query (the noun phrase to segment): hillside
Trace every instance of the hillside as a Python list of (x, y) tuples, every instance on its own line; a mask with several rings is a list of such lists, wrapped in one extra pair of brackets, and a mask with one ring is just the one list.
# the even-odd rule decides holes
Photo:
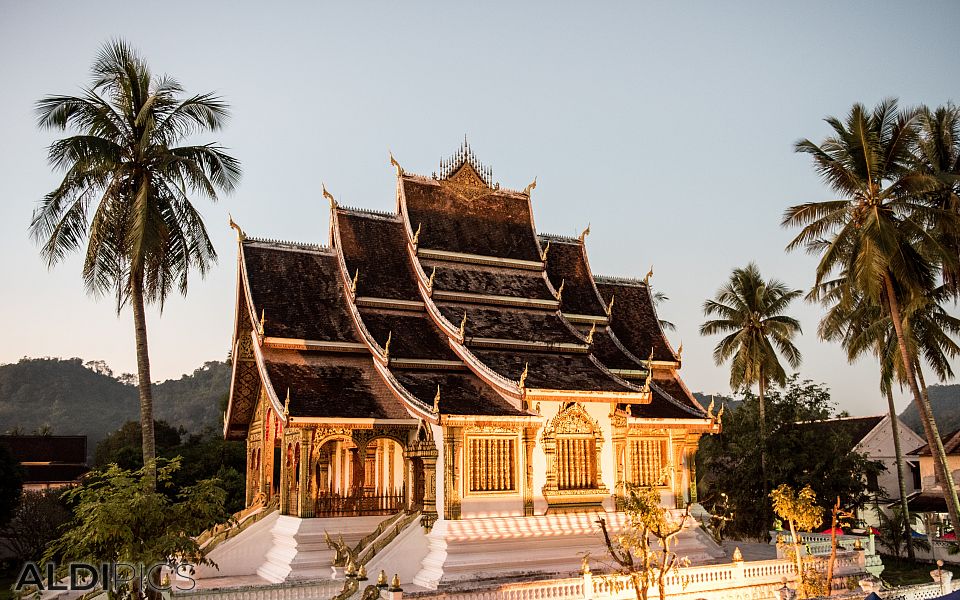
[[(929, 396), (935, 419), (942, 435), (960, 429), (960, 383), (951, 385), (931, 385), (928, 389)], [(923, 435), (918, 412), (913, 402), (901, 413), (900, 418), (913, 430)]]
[[(83, 362), (81, 358), (25, 358), (14, 364), (0, 365), (0, 430), (7, 432), (18, 430), (28, 434), (42, 429), (54, 434), (88, 435), (88, 452), (91, 456), (97, 442), (129, 421), (139, 419), (139, 404), (138, 393), (130, 375), (115, 376), (102, 361)], [(155, 418), (192, 433), (200, 432), (205, 426), (221, 427), (223, 407), (229, 390), (230, 365), (226, 362), (212, 361), (177, 380), (168, 380), (154, 385)]]

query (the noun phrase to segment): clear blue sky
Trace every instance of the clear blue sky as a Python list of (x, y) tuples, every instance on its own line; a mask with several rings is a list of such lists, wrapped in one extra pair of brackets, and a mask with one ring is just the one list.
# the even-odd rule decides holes
[[(207, 279), (194, 278), (188, 299), (172, 298), (162, 315), (152, 312), (149, 324), (154, 379), (170, 378), (227, 354), (233, 317), (236, 242), (226, 224), (228, 210), (250, 235), (316, 242), (328, 240), (327, 205), (319, 193), (322, 180), (343, 204), (392, 210), (395, 187), (386, 152), (391, 149), (407, 170), (427, 174), (468, 135), (474, 149), (505, 187), (521, 188), (538, 175), (534, 200), (538, 230), (570, 235), (593, 223), (588, 248), (595, 273), (642, 276), (654, 264), (654, 286), (671, 297), (661, 314), (679, 325), (673, 343), (684, 342), (684, 375), (691, 389), (725, 393), (728, 373), (710, 358), (714, 341), (698, 337), (702, 305), (734, 268), (756, 259), (765, 275), (779, 277), (794, 287), (809, 288), (814, 262), (808, 256), (782, 252), (792, 233), (779, 228), (780, 214), (790, 204), (831, 197), (804, 157), (791, 152), (796, 138), (821, 139), (826, 133), (823, 116), (844, 114), (857, 100), (871, 105), (889, 95), (907, 104), (957, 102), (956, 28), (960, 2), (541, 3), (367, 2), (318, 3), (165, 2), (161, 6), (126, 2), (0, 2), (0, 282), (0, 362), (12, 362), (28, 354), (104, 359), (117, 371), (135, 371), (130, 311), (117, 316), (110, 301), (84, 296), (78, 256), (47, 272), (26, 232), (33, 206), (59, 179), (46, 164), (46, 148), (55, 134), (36, 130), (32, 104), (44, 94), (78, 92), (100, 45), (120, 35), (140, 49), (155, 70), (176, 76), (190, 92), (216, 90), (233, 105), (233, 120), (218, 138), (242, 161), (245, 175), (238, 191), (218, 204), (200, 203), (221, 259)], [(800, 303), (792, 308), (804, 326), (802, 375), (828, 384), (840, 406), (855, 414), (880, 413), (885, 405), (876, 393), (877, 368), (869, 360), (849, 367), (840, 350), (815, 338), (820, 308)]]

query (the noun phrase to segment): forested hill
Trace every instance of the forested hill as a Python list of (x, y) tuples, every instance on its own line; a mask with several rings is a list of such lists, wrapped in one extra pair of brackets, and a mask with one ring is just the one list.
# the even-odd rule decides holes
[[(960, 429), (960, 383), (951, 385), (932, 385), (927, 389), (936, 422), (941, 435)], [(915, 405), (912, 401), (909, 406), (901, 413), (900, 418), (913, 430), (923, 435), (920, 419)]]
[[(88, 452), (92, 454), (97, 442), (129, 421), (139, 419), (139, 399), (134, 377), (128, 374), (116, 376), (101, 360), (84, 363), (81, 359), (25, 358), (14, 364), (0, 365), (0, 432), (18, 431), (28, 433), (48, 431), (53, 434), (88, 435)], [(229, 390), (230, 367), (226, 362), (212, 361), (177, 380), (168, 380), (153, 386), (155, 418), (191, 432), (198, 432), (206, 426), (222, 427), (222, 413)]]

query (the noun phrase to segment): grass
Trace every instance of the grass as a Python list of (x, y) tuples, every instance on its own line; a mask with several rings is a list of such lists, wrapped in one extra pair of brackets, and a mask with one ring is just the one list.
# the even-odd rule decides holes
[[(936, 569), (936, 564), (925, 562), (912, 562), (906, 559), (896, 558), (884, 555), (883, 559), (884, 569), (880, 577), (891, 586), (895, 587), (920, 584), (930, 584), (934, 582), (929, 572)], [(957, 565), (944, 565), (943, 570), (950, 570), (956, 579), (960, 570)]]

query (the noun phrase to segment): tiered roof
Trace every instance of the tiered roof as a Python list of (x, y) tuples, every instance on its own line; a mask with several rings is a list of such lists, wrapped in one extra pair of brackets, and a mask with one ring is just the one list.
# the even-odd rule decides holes
[[(252, 339), (257, 370), (254, 379), (263, 383), (271, 404), (294, 420), (372, 419), (394, 421), (472, 416), (538, 420), (532, 401), (559, 397), (631, 405), (633, 418), (706, 420), (706, 415), (675, 374), (679, 363), (658, 324), (646, 284), (593, 277), (581, 239), (536, 235), (529, 193), (501, 189), (465, 146), (431, 178), (404, 173), (398, 166), (397, 213), (388, 214), (338, 207), (332, 195), (330, 248), (242, 238), (236, 340)], [(237, 437), (250, 413), (250, 376), (235, 368), (226, 433)], [(611, 313), (607, 296), (617, 296)]]

